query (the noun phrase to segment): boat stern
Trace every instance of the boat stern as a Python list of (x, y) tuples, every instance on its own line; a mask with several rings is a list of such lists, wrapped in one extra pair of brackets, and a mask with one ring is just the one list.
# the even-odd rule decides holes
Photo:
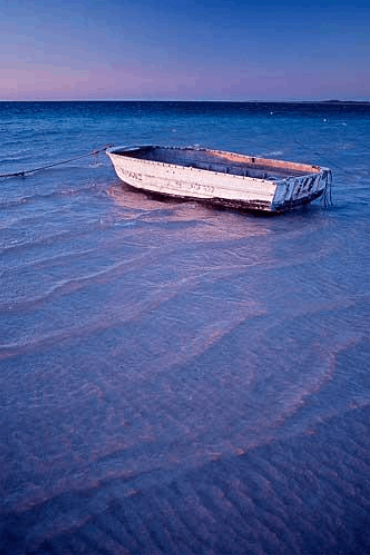
[(284, 211), (307, 204), (316, 199), (323, 196), (330, 205), (331, 189), (331, 171), (327, 168), (318, 168), (318, 172), (303, 176), (286, 178), (278, 181), (274, 197), (272, 203), (271, 210), (277, 212)]

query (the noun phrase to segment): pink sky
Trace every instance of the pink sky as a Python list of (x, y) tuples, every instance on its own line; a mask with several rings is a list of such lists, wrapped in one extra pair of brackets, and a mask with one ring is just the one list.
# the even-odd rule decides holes
[(147, 0), (134, 4), (110, 0), (103, 5), (95, 0), (68, 0), (56, 6), (48, 0), (42, 4), (33, 0), (0, 1), (0, 100), (53, 99), (167, 99), (301, 100), (334, 98), (370, 100), (370, 72), (368, 68), (370, 57), (370, 2), (355, 0), (350, 4), (342, 0), (335, 2), (328, 0), (324, 6), (316, 0), (301, 2), (299, 6), (291, 0), (277, 4), (270, 0), (257, 6), (241, 0), (206, 0), (202, 4), (189, 0), (185, 5), (164, 0)]

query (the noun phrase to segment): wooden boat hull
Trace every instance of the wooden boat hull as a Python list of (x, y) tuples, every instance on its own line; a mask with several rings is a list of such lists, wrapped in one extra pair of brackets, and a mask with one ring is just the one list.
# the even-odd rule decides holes
[(126, 183), (136, 188), (160, 194), (212, 202), (223, 206), (270, 212), (280, 212), (304, 205), (323, 195), (330, 184), (330, 170), (309, 165), (277, 160), (270, 160), (203, 148), (179, 147), (164, 147), (144, 146), (131, 148), (117, 147), (108, 149), (107, 153), (113, 164), (118, 177)]

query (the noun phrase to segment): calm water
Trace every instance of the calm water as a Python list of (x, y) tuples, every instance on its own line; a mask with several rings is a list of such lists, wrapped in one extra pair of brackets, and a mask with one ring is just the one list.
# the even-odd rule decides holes
[(369, 291), (370, 261), (370, 106), (182, 103), (90, 103), (0, 103), (0, 170), (2, 174), (45, 165), (83, 154), (107, 144), (191, 144), (329, 166), (333, 172), (333, 208), (323, 208), (319, 201), (295, 213), (270, 218), (206, 207), (194, 202), (161, 201), (120, 184), (106, 155), (89, 157), (27, 176), (0, 180), (0, 552), (6, 554), (226, 553), (235, 554), (370, 554), (370, 314)]

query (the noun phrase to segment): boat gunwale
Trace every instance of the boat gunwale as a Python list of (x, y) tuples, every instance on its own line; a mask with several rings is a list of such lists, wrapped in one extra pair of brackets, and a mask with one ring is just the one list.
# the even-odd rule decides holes
[(147, 149), (155, 149), (183, 151), (204, 152), (212, 154), (222, 158), (226, 161), (237, 161), (249, 163), (249, 167), (259, 169), (259, 167), (273, 170), (275, 168), (288, 170), (290, 169), (296, 172), (302, 172), (301, 175), (288, 175), (269, 179), (258, 177), (236, 175), (231, 173), (227, 175), (231, 178), (235, 178), (252, 180), (256, 180), (260, 182), (265, 181), (269, 183), (280, 182), (287, 179), (296, 178), (300, 179), (309, 176), (323, 174), (330, 169), (315, 165), (287, 161), (249, 156), (243, 154), (201, 147), (179, 146), (142, 145), (128, 147), (120, 146), (107, 148), (107, 154), (139, 161), (144, 164), (186, 169), (203, 172), (219, 174), (228, 173), (219, 171), (193, 167), (160, 160), (151, 160), (128, 155)]

